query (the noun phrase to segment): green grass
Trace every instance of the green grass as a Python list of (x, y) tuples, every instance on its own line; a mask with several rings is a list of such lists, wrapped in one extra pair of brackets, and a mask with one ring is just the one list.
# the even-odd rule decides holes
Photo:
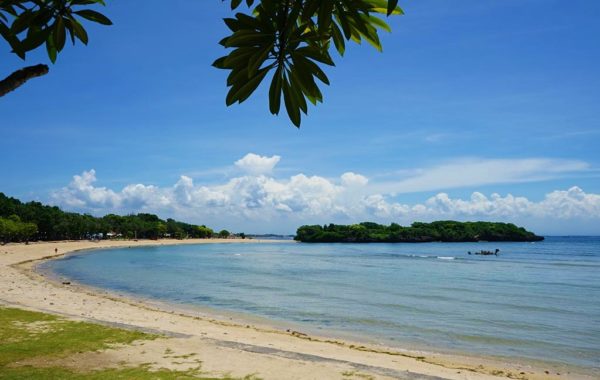
[(102, 326), (90, 323), (67, 321), (51, 315), (35, 312), (26, 311), (17, 309), (0, 308), (0, 367), (27, 359), (38, 357), (63, 357), (73, 353), (102, 350), (107, 348), (112, 344), (127, 344), (139, 339), (153, 339), (158, 336), (134, 331), (130, 331)]
[(144, 367), (140, 367), (121, 369), (110, 369), (88, 372), (76, 372), (57, 367), (47, 368), (34, 368), (30, 367), (10, 368), (4, 368), (0, 367), (0, 379), (4, 380), (31, 379), (58, 380), (106, 380), (111, 379), (144, 380), (154, 379), (167, 380), (186, 380), (190, 379), (199, 380), (218, 380), (214, 378), (199, 377), (195, 375), (194, 371), (183, 372), (181, 371), (171, 371), (167, 370), (151, 371)]
[(133, 379), (138, 380), (157, 379), (172, 380), (198, 379), (207, 380), (214, 378), (201, 377), (198, 370), (182, 371), (174, 371), (166, 370), (152, 371), (145, 366), (130, 368), (108, 369), (84, 372), (76, 371), (58, 366), (41, 368), (20, 364), (26, 360), (63, 358), (76, 353), (102, 350), (117, 344), (129, 344), (134, 341), (156, 339), (157, 335), (108, 327), (92, 323), (69, 321), (52, 315), (11, 308), (0, 307), (0, 380), (17, 379), (79, 380), (88, 379), (94, 380), (107, 379)]

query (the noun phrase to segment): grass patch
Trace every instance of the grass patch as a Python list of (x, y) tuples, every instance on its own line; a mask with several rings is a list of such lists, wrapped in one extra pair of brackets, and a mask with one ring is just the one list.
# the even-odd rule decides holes
[(18, 367), (16, 368), (0, 368), (0, 379), (5, 380), (39, 379), (50, 380), (100, 380), (117, 379), (146, 380), (150, 379), (154, 380), (158, 379), (165, 380), (200, 380), (217, 380), (217, 378), (211, 378), (201, 377), (193, 371), (171, 371), (167, 370), (151, 371), (144, 367), (140, 367), (119, 369), (110, 369), (88, 372), (76, 372), (57, 367), (49, 368)]
[(105, 349), (115, 344), (127, 344), (136, 340), (157, 338), (157, 336), (140, 332), (123, 330), (90, 323), (69, 321), (47, 314), (9, 308), (0, 308), (0, 367), (27, 359), (43, 356), (48, 357), (62, 357), (79, 352), (95, 351)]
[(177, 380), (195, 379), (210, 380), (215, 378), (201, 376), (199, 370), (181, 371), (162, 370), (154, 371), (145, 366), (91, 371), (76, 371), (58, 366), (54, 367), (39, 368), (19, 363), (27, 360), (63, 358), (78, 353), (102, 350), (117, 344), (129, 344), (137, 340), (148, 340), (157, 338), (157, 335), (109, 327), (91, 323), (70, 321), (48, 314), (17, 309), (0, 307), (0, 380), (24, 379), (75, 380), (127, 379), (142, 380), (152, 379)]

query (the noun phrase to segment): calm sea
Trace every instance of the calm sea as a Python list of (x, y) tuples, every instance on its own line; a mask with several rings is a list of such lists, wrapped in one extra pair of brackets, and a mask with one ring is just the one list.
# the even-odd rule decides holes
[[(600, 365), (600, 237), (550, 237), (539, 243), (437, 243), (415, 244), (296, 244), (292, 243), (187, 245), (103, 250), (45, 263), (46, 269), (84, 284), (175, 303), (201, 306), (262, 317), (324, 335), (352, 337), (393, 346), (465, 352), (550, 361), (598, 369)], [(499, 256), (468, 256), (468, 251), (501, 249)]]

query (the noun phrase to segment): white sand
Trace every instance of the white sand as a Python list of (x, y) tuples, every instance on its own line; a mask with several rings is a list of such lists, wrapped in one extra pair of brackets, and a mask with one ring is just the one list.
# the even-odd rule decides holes
[(590, 375), (567, 372), (566, 368), (546, 366), (537, 368), (527, 364), (520, 364), (485, 358), (450, 356), (446, 355), (393, 350), (382, 347), (368, 347), (360, 344), (316, 337), (260, 326), (220, 319), (204, 314), (190, 315), (168, 307), (126, 298), (78, 285), (65, 285), (47, 278), (33, 270), (35, 264), (74, 251), (95, 248), (173, 244), (198, 244), (224, 242), (268, 243), (268, 241), (211, 239), (207, 240), (161, 241), (113, 241), (91, 242), (87, 241), (25, 244), (11, 244), (0, 247), (0, 304), (61, 315), (71, 319), (101, 322), (167, 334), (171, 337), (144, 343), (71, 358), (73, 366), (103, 367), (124, 361), (130, 364), (152, 363), (155, 368), (189, 369), (201, 365), (202, 370), (213, 375), (245, 376), (252, 373), (264, 379), (440, 379), (496, 379), (504, 377), (527, 379), (555, 378), (566, 379), (592, 379)]

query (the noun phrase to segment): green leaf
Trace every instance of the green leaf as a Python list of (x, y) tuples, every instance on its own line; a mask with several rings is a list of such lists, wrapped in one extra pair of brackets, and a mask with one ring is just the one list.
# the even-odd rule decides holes
[(235, 102), (241, 103), (247, 99), (256, 89), (260, 84), (269, 70), (265, 68), (258, 71), (256, 75), (250, 79), (243, 85), (234, 84), (229, 92), (225, 103), (229, 106)]
[(320, 92), (314, 80), (313, 74), (308, 66), (304, 64), (302, 57), (297, 57), (292, 54), (294, 65), (291, 69), (292, 77), (295, 81), (294, 83), (298, 84), (306, 95), (308, 95), (319, 98)]
[(254, 47), (242, 47), (244, 48), (239, 48), (232, 51), (227, 57), (224, 62), (225, 67), (231, 69), (235, 68), (240, 65), (247, 65), (249, 57), (256, 52), (257, 49)]
[(302, 19), (303, 21), (307, 21), (313, 17), (321, 5), (322, 1), (320, 0), (307, 0), (304, 5), (304, 9), (302, 11)]
[(367, 1), (371, 6), (371, 11), (376, 13), (385, 14), (388, 16), (393, 15), (403, 15), (404, 13), (402, 9), (400, 7), (396, 6), (391, 13), (392, 14), (388, 14), (388, 8), (389, 4), (388, 0), (367, 0)]
[(301, 117), (299, 107), (296, 102), (294, 96), (292, 95), (290, 85), (287, 79), (284, 76), (282, 86), (283, 84), (283, 89), (284, 101), (288, 115), (293, 124), (299, 129), (301, 122)]
[(225, 66), (225, 62), (227, 58), (227, 56), (223, 56), (215, 60), (212, 64), (212, 66), (221, 69), (226, 69), (229, 68)]
[(15, 35), (19, 34), (29, 28), (31, 24), (32, 20), (36, 14), (30, 11), (25, 11), (14, 20), (12, 24), (10, 29)]
[(237, 32), (223, 41), (223, 46), (228, 47), (241, 47), (260, 46), (275, 40), (275, 36), (271, 34), (260, 33), (253, 31), (249, 31), (243, 30), (238, 32)]
[(326, 75), (317, 64), (306, 58), (305, 57), (294, 54), (295, 63), (304, 66), (304, 70), (306, 70), (311, 73), (321, 81), (327, 85), (331, 84), (330, 83)]
[(236, 13), (236, 15), (235, 16), (239, 24), (239, 29), (243, 29), (254, 30), (259, 29), (259, 20), (255, 17), (250, 16), (243, 13)]
[(398, 0), (388, 0), (387, 11), (387, 16), (390, 16), (396, 9), (398, 4)]
[(340, 55), (343, 56), (345, 52), (345, 40), (342, 34), (342, 33), (336, 23), (332, 23), (332, 38), (335, 46)]
[(312, 59), (331, 66), (336, 66), (327, 51), (317, 49), (317, 48), (306, 46), (298, 49), (295, 52), (303, 55)]
[(54, 40), (53, 40), (52, 36), (48, 36), (47, 40), (46, 41), (46, 47), (49, 59), (50, 59), (52, 63), (55, 63), (57, 58), (57, 50), (54, 44)]
[(46, 29), (42, 30), (37, 27), (30, 27), (27, 34), (27, 37), (21, 42), (21, 46), (24, 52), (30, 51), (35, 49), (43, 44), (47, 39), (50, 33), (50, 29)]
[(266, 46), (261, 50), (260, 50), (251, 56), (248, 61), (248, 75), (253, 76), (262, 65), (268, 57), (269, 53), (274, 47), (274, 42)]
[(88, 35), (86, 31), (83, 27), (76, 19), (72, 18), (70, 20), (73, 31), (75, 35), (83, 44), (87, 45), (88, 41)]
[(342, 28), (343, 33), (346, 39), (351, 39), (353, 34), (347, 16), (345, 12), (341, 11), (336, 14), (336, 19), (339, 23)]
[(64, 47), (66, 40), (66, 31), (62, 16), (58, 16), (53, 26), (53, 42), (58, 52), (62, 51)]
[(334, 4), (333, 0), (323, 0), (320, 6), (318, 16), (318, 21), (319, 29), (326, 34), (328, 34), (330, 25), (332, 21)]
[(388, 32), (391, 32), (391, 28), (390, 27), (386, 22), (379, 18), (374, 16), (365, 16), (363, 17), (368, 17), (369, 22), (374, 25)]
[(98, 12), (92, 10), (86, 9), (85, 10), (81, 10), (73, 12), (74, 13), (90, 21), (91, 21), (102, 24), (103, 25), (112, 25), (112, 21), (105, 16)]
[(307, 114), (308, 108), (303, 92), (303, 88), (302, 83), (298, 81), (297, 74), (292, 71), (289, 76), (291, 85), (290, 89), (290, 93), (294, 100), (295, 104), (297, 104), (304, 114)]
[(223, 20), (227, 26), (230, 30), (235, 31), (239, 30), (239, 24), (238, 20), (231, 18), (224, 18)]
[(248, 70), (247, 66), (240, 66), (235, 69), (231, 70), (230, 74), (228, 75), (227, 82), (227, 86), (232, 86), (236, 85), (236, 86), (240, 87), (247, 82), (250, 76), (248, 74)]
[(69, 34), (70, 39), (73, 45), (75, 45), (75, 35), (73, 29), (72, 23), (70, 19), (69, 18), (65, 18), (64, 21), (65, 27)]
[(282, 82), (282, 77), (281, 73), (283, 68), (280, 65), (277, 69), (274, 75), (270, 86), (269, 93), (269, 104), (270, 112), (275, 115), (279, 114), (281, 102)]
[(233, 10), (235, 9), (241, 4), (242, 0), (231, 0), (231, 9)]
[(13, 50), (11, 51), (22, 59), (25, 59), (25, 52), (22, 47), (21, 43), (15, 35), (10, 30), (5, 24), (0, 22), (0, 34), (9, 44)]

